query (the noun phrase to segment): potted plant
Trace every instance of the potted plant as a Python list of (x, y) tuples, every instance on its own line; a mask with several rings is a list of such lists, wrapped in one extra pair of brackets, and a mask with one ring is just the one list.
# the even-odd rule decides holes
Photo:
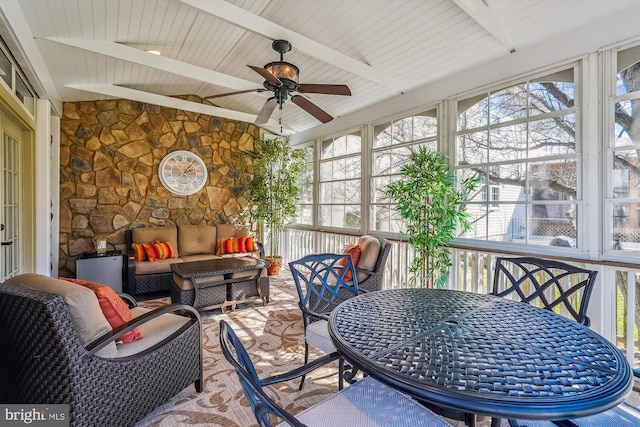
[(253, 163), (254, 171), (254, 176), (248, 187), (249, 212), (252, 220), (263, 223), (268, 230), (268, 255), (264, 258), (271, 266), (268, 270), (268, 275), (277, 275), (281, 269), (282, 258), (279, 252), (280, 233), (284, 230), (286, 225), (296, 214), (296, 204), (299, 199), (300, 195), (306, 158), (305, 151), (291, 148), (288, 137), (276, 137), (272, 138), (256, 138), (254, 150), (247, 153)]
[(454, 237), (458, 224), (463, 231), (469, 230), (471, 226), (464, 204), (468, 196), (480, 182), (480, 178), (476, 177), (465, 178), (459, 182), (459, 188), (456, 188), (456, 180), (447, 160), (442, 154), (422, 146), (411, 154), (409, 162), (401, 168), (401, 179), (388, 185), (387, 193), (397, 204), (396, 209), (406, 225), (405, 235), (416, 253), (409, 270), (412, 283), (422, 283), (426, 286), (441, 287), (447, 282), (451, 262), (447, 245)]

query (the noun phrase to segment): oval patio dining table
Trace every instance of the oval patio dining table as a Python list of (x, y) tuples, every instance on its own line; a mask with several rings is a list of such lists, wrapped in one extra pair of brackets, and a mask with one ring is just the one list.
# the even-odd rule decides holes
[(330, 334), (339, 352), (356, 366), (375, 378), (420, 400), (445, 409), (500, 418), (561, 420), (585, 416), (604, 411), (620, 403), (632, 390), (632, 371), (623, 354), (611, 343), (587, 327), (555, 313), (526, 304), (489, 295), (441, 289), (403, 288), (366, 293), (345, 301), (333, 310), (329, 324)]

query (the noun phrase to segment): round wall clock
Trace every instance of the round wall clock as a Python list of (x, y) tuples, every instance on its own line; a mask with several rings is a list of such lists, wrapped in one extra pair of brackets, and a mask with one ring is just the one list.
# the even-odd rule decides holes
[(197, 155), (191, 152), (183, 150), (179, 150), (170, 153), (165, 156), (160, 163), (158, 173), (161, 182), (170, 192), (180, 195), (190, 195), (195, 193), (202, 189), (206, 183), (207, 179), (207, 167), (203, 160)]

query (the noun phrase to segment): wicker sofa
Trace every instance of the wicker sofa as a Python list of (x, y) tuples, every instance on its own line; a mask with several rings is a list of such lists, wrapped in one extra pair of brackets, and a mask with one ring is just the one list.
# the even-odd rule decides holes
[[(184, 305), (171, 305), (152, 310), (136, 307), (129, 309), (113, 292), (111, 301), (115, 301), (134, 318), (113, 330), (109, 321), (103, 298), (89, 287), (33, 273), (27, 273), (13, 277), (0, 286), (0, 404), (69, 404), (70, 426), (130, 426), (185, 388), (195, 383), (195, 391), (200, 392), (203, 386), (203, 371), (201, 343), (200, 317), (196, 310)], [(131, 332), (138, 328), (136, 340), (116, 345), (116, 341), (126, 341), (124, 335)], [(136, 302), (128, 297), (132, 306)]]
[[(159, 291), (170, 291), (173, 275), (170, 265), (174, 263), (205, 260), (219, 258), (218, 251), (218, 241), (247, 236), (249, 232), (244, 228), (228, 224), (218, 224), (216, 225), (180, 225), (176, 227), (145, 227), (126, 230), (126, 241), (128, 249), (126, 283), (126, 292), (133, 296), (144, 293)], [(169, 242), (177, 254), (177, 258), (171, 258), (153, 261), (137, 261), (135, 255), (133, 244), (147, 244), (156, 240), (160, 242)], [(264, 259), (264, 250), (261, 243), (255, 242), (256, 250), (249, 253), (226, 254), (221, 257), (236, 256), (254, 256)]]

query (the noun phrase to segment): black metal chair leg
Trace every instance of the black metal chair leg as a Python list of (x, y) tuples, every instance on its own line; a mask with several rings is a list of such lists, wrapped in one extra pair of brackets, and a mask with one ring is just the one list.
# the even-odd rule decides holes
[[(305, 340), (305, 351), (304, 364), (305, 366), (308, 362), (309, 356), (309, 352), (308, 345)], [(299, 390), (302, 390), (304, 386), (304, 383), (306, 378), (306, 374), (301, 376), (301, 381), (299, 386)]]
[(476, 415), (472, 413), (465, 413), (464, 416), (464, 420), (465, 424), (469, 427), (476, 427)]

